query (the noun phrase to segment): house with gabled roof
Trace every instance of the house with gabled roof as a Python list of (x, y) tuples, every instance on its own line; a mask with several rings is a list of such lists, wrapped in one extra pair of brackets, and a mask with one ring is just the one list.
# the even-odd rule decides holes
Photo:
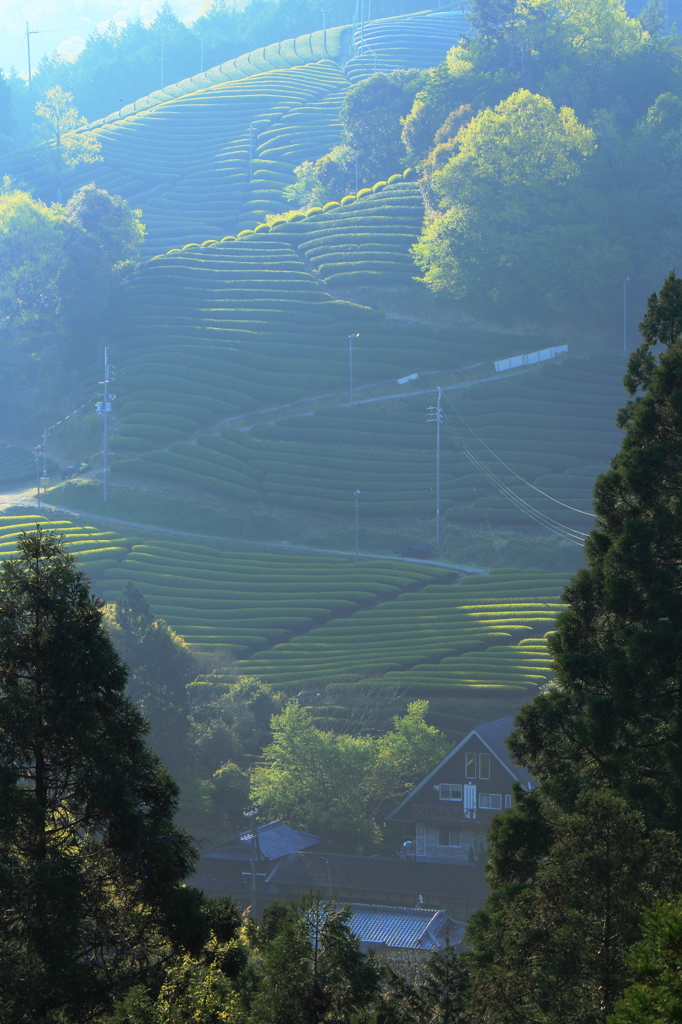
[(468, 863), (484, 848), (486, 832), (493, 816), (512, 805), (513, 784), (518, 782), (529, 791), (536, 784), (527, 770), (514, 764), (506, 747), (506, 740), (513, 728), (514, 717), (511, 716), (476, 727), (429, 773), (388, 817), (389, 820), (414, 824), (415, 836), (412, 854), (417, 861)]

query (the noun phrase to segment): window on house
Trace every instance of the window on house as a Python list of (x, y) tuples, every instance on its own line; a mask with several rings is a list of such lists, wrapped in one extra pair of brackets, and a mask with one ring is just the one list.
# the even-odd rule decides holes
[(512, 798), (510, 794), (506, 794), (508, 795), (505, 795), (505, 809), (510, 809), (512, 806)]
[(479, 778), (488, 780), (490, 777), (490, 755), (485, 753), (479, 754)]
[(439, 847), (461, 847), (461, 832), (458, 830), (439, 830)]
[(465, 777), (468, 779), (476, 779), (476, 753), (465, 753)]
[(462, 785), (448, 784), (441, 784), (439, 787), (439, 800), (458, 801), (462, 801)]
[(500, 810), (502, 806), (502, 799), (501, 794), (493, 794), (479, 793), (479, 807), (482, 809), (489, 809)]

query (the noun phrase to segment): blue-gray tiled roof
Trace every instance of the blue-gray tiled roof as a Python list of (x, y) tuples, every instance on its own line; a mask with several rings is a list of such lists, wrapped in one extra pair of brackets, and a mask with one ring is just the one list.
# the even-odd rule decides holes
[[(278, 820), (258, 827), (257, 832), (261, 860), (269, 861), (284, 857), (317, 844), (319, 837), (296, 830)], [(239, 835), (238, 839), (221, 845), (205, 853), (203, 857), (220, 860), (249, 860), (251, 856), (251, 841), (252, 833), (250, 830)]]

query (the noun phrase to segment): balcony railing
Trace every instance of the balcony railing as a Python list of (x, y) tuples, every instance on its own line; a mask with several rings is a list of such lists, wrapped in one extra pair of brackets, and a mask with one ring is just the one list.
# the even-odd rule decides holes
[(453, 823), (462, 824), (474, 822), (488, 824), (501, 810), (478, 809), (466, 810), (460, 806), (445, 803), (441, 805), (415, 805), (412, 809), (412, 816), (414, 820), (421, 822), (446, 823)]

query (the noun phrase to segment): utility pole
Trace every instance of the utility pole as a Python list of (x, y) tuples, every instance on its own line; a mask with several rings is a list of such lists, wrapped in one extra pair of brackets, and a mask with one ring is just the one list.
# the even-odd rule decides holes
[(357, 193), (359, 186), (359, 173), (358, 154), (356, 151), (355, 158), (355, 187)]
[(39, 445), (35, 450), (36, 454), (36, 463), (37, 485), (37, 495), (38, 509), (41, 510), (41, 492), (40, 483), (41, 479), (40, 468), (40, 454), (41, 450)]
[(349, 382), (350, 404), (352, 407), (353, 403), (353, 340), (361, 336), (357, 333), (349, 335)]
[(164, 41), (162, 38), (161, 43), (161, 89), (163, 90), (165, 82), (164, 57)]
[(200, 38), (201, 55), (200, 60), (200, 73), (203, 73), (204, 57), (204, 42), (203, 35), (201, 35)]
[(28, 81), (29, 97), (30, 115), (33, 116), (33, 105), (32, 82), (31, 52), (30, 49), (30, 35), (36, 33), (31, 33), (29, 29), (29, 24), (27, 20), (26, 25), (27, 59), (28, 57)]
[(108, 416), (112, 408), (111, 403), (116, 396), (109, 393), (109, 374), (110, 370), (108, 358), (108, 350), (105, 346), (104, 353), (104, 377), (103, 384), (104, 390), (101, 395), (102, 401), (96, 403), (96, 411), (103, 419), (103, 502), (107, 503), (108, 493)]
[(326, 12), (322, 11), (323, 27), (323, 48), (325, 55), (327, 55), (326, 34)]
[(441, 449), (442, 395), (442, 390), (439, 386), (437, 403), (436, 407), (431, 406), (428, 410), (427, 422), (435, 422), (437, 427), (436, 434), (436, 543), (438, 544), (440, 540), (440, 481), (441, 459)]
[(252, 916), (256, 919), (258, 914), (257, 899), (257, 879), (260, 877), (265, 877), (265, 873), (260, 873), (256, 871), (257, 866), (260, 861), (260, 852), (258, 834), (258, 806), (252, 805), (244, 810), (243, 814), (245, 818), (250, 819), (251, 832), (250, 836), (242, 837), (250, 841), (251, 864), (251, 868), (250, 872), (244, 872), (241, 874), (250, 875), (251, 879), (251, 908)]
[(626, 353), (627, 349), (627, 284), (630, 280), (630, 277), (625, 277), (623, 281), (623, 352)]
[(359, 498), (361, 494), (361, 490), (355, 490), (354, 495), (355, 523), (355, 558), (356, 564), (359, 560)]

